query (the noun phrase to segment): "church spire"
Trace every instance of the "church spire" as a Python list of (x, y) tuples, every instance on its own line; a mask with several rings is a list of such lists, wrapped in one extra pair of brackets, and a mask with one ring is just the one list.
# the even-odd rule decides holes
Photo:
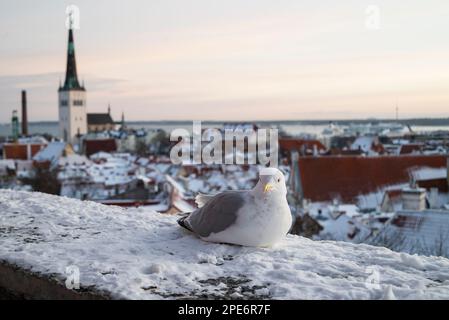
[(71, 28), (70, 26), (69, 33), (68, 43), (67, 64), (65, 81), (63, 87), (59, 89), (63, 91), (74, 90), (85, 90), (83, 86), (81, 86), (78, 80), (76, 64), (74, 39), (72, 26)]

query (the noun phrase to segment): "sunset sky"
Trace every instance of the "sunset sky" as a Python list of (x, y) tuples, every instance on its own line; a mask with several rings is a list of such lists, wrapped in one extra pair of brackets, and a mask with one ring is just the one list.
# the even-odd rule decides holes
[[(9, 122), (12, 109), (20, 109), (20, 89), (28, 90), (30, 121), (57, 120), (57, 88), (65, 73), (67, 37), (65, 8), (72, 3), (80, 7), (81, 29), (74, 32), (79, 77), (85, 81), (89, 112), (105, 112), (110, 102), (116, 120), (124, 110), (128, 120), (269, 120), (336, 119), (379, 117), (394, 118), (396, 102), (402, 117), (449, 117), (449, 0), (370, 0), (318, 0), (312, 1), (290, 0), (92, 0), (59, 1), (54, 0), (1, 0), (0, 5), (0, 122)], [(376, 5), (380, 10), (380, 29), (366, 28), (368, 5)]]

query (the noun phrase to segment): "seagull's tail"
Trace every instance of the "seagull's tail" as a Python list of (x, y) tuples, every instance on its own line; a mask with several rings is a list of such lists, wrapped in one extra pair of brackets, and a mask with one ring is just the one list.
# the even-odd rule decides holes
[(192, 232), (193, 232), (192, 228), (191, 228), (186, 220), (187, 219), (189, 215), (185, 215), (187, 216), (182, 217), (179, 219), (177, 221), (180, 226)]

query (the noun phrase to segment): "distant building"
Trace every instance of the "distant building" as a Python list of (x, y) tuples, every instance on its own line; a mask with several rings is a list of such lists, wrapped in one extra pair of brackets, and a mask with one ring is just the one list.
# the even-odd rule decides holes
[(33, 158), (34, 166), (42, 168), (53, 168), (58, 165), (61, 158), (66, 157), (73, 154), (74, 152), (70, 145), (63, 142), (51, 142), (44, 148), (39, 151)]
[(69, 143), (78, 143), (80, 136), (87, 133), (87, 119), (86, 96), (86, 91), (83, 85), (82, 87), (78, 80), (75, 55), (75, 47), (74, 42), (73, 31), (70, 27), (69, 32), (67, 60), (66, 76), (64, 84), (58, 89), (59, 101), (59, 125), (60, 137), (65, 141)]
[(383, 196), (382, 200), (380, 204), (380, 210), (383, 212), (395, 212), (399, 209), (402, 209), (402, 189), (388, 189), (390, 190), (386, 190)]
[(117, 150), (117, 144), (115, 139), (107, 138), (106, 139), (102, 139), (84, 140), (84, 151), (85, 155), (89, 157), (90, 156), (97, 153), (102, 151), (105, 152), (116, 152)]
[(421, 155), (410, 155), (406, 156), (376, 156), (372, 157), (362, 156), (335, 156), (313, 157), (299, 157), (298, 163), (304, 198), (313, 201), (331, 201), (334, 199), (339, 199), (350, 202), (355, 200), (358, 196), (379, 191), (381, 189), (399, 184), (407, 184), (410, 180), (411, 171), (421, 167), (437, 169), (446, 168), (447, 164), (447, 157), (440, 155), (425, 156)]
[(110, 108), (109, 108), (107, 113), (91, 113), (87, 114), (87, 118), (88, 132), (91, 133), (107, 131), (116, 129), (115, 128), (115, 124), (110, 114)]
[(422, 154), (423, 152), (424, 144), (414, 144), (410, 143), (410, 144), (401, 145), (399, 153), (402, 155), (407, 154)]
[(357, 137), (350, 147), (350, 150), (355, 151), (359, 151), (363, 153), (363, 154), (372, 155), (382, 154), (386, 152), (383, 146), (380, 142), (378, 137), (376, 136), (360, 136), (362, 137)]
[(312, 155), (316, 155), (323, 154), (327, 151), (326, 148), (320, 141), (311, 139), (307, 140), (303, 139), (291, 138), (279, 138), (279, 147), (281, 152), (285, 154), (289, 154), (294, 151), (298, 152), (300, 156)]
[(3, 159), (20, 160), (30, 160), (42, 149), (46, 148), (46, 143), (42, 143), (30, 141), (31, 142), (24, 142), (10, 143), (4, 144), (3, 149)]
[(115, 125), (110, 113), (110, 107), (107, 113), (96, 113), (88, 114), (86, 103), (86, 90), (84, 85), (80, 85), (77, 74), (74, 39), (72, 27), (69, 31), (67, 62), (66, 74), (64, 84), (58, 89), (59, 99), (59, 125), (60, 137), (66, 142), (73, 144), (79, 144), (82, 136), (89, 132), (98, 132), (115, 129)]
[(449, 257), (449, 212), (442, 210), (423, 210), (419, 211), (413, 210), (404, 210), (396, 213), (395, 215), (382, 231), (373, 238), (370, 243), (376, 245), (384, 246), (396, 251), (405, 252), (412, 254), (442, 256)]

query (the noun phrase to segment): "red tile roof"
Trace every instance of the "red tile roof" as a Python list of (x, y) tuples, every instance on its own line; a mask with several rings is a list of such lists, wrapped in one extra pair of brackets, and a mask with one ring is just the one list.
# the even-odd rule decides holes
[(303, 187), (304, 197), (313, 201), (327, 201), (337, 198), (347, 201), (352, 201), (359, 195), (374, 192), (386, 186), (402, 183), (407, 183), (409, 180), (409, 171), (415, 167), (426, 167), (437, 168), (446, 167), (446, 156), (435, 155), (429, 156), (411, 156), (387, 156), (369, 157), (347, 156), (303, 157), (299, 158), (299, 168), (301, 175), (301, 180)]
[(93, 154), (97, 153), (101, 151), (106, 152), (115, 152), (117, 149), (117, 147), (115, 139), (98, 139), (94, 140), (85, 140), (84, 142), (85, 152), (86, 156), (89, 156)]
[(13, 143), (9, 144), (5, 144), (3, 147), (3, 156), (5, 159), (24, 160), (29, 160), (37, 154), (41, 149), (45, 147), (45, 145), (43, 144), (31, 144), (30, 147), (31, 155), (30, 153), (30, 158), (28, 158), (28, 145), (26, 144)]
[(320, 141), (316, 140), (309, 140), (290, 138), (280, 138), (279, 141), (279, 146), (282, 151), (290, 151), (294, 150), (298, 151), (302, 153), (306, 153), (308, 150), (309, 152), (308, 153), (313, 153), (315, 147), (318, 152), (322, 151), (326, 151), (326, 148)]
[(362, 150), (355, 150), (336, 148), (331, 148), (328, 153), (330, 155), (361, 155), (363, 154)]

